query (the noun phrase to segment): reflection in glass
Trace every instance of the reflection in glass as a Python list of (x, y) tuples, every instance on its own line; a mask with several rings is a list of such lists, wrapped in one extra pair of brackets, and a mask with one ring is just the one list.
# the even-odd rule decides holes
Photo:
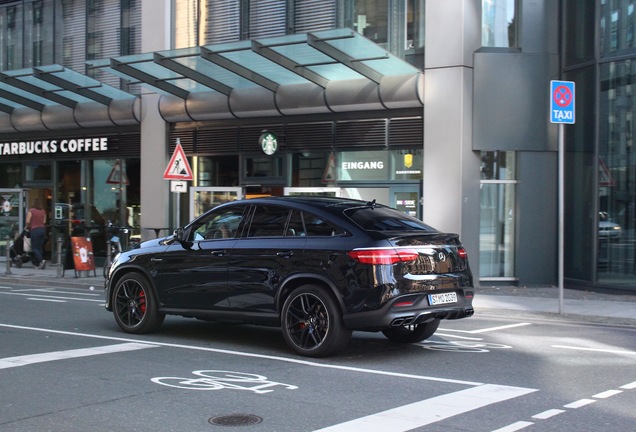
[(604, 64), (601, 68), (601, 111), (610, 121), (601, 125), (599, 141), (598, 178), (598, 191), (599, 189), (597, 224), (598, 247), (597, 278), (599, 282), (633, 285), (636, 277), (636, 198), (633, 192), (636, 188), (636, 156), (634, 147), (635, 119), (636, 112), (633, 95), (636, 90), (632, 78), (636, 72), (636, 62), (628, 60)]
[(482, 45), (488, 47), (518, 47), (517, 24), (517, 0), (482, 0)]

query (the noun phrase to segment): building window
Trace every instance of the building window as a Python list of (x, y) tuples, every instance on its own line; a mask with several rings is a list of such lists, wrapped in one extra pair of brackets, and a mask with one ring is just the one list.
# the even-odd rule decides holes
[(482, 0), (482, 46), (489, 47), (519, 47), (518, 34), (518, 0)]
[(515, 244), (516, 218), (515, 212), (516, 192), (516, 158), (514, 152), (496, 152), (482, 152), (480, 191), (480, 200), (481, 204), (480, 217), (480, 280), (484, 281), (515, 280)]
[(43, 42), (41, 41), (34, 41), (33, 44), (32, 62), (33, 66), (40, 66), (43, 64), (42, 59), (42, 48)]

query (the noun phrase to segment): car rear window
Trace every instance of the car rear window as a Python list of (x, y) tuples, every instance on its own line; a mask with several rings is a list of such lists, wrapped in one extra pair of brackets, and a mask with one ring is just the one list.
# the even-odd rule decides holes
[(344, 211), (345, 215), (363, 229), (371, 231), (417, 231), (436, 232), (438, 231), (420, 220), (407, 215), (388, 207), (368, 206), (349, 209)]

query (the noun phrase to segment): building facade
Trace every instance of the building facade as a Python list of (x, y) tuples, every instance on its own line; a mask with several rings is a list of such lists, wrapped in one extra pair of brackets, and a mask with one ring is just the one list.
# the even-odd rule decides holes
[[(16, 0), (0, 2), (0, 189), (5, 217), (0, 227), (0, 241), (20, 228), (28, 204), (36, 197), (46, 201), (51, 217), (50, 239), (73, 235), (90, 236), (98, 259), (104, 256), (107, 222), (129, 227), (142, 239), (164, 234), (218, 203), (240, 197), (309, 193), (375, 199), (422, 219), (441, 230), (459, 232), (470, 253), (474, 274), (481, 284), (555, 285), (558, 271), (558, 126), (549, 123), (549, 81), (563, 79), (576, 82), (576, 124), (565, 126), (566, 193), (565, 268), (566, 285), (630, 290), (636, 277), (634, 219), (636, 215), (631, 148), (632, 108), (630, 70), (633, 41), (634, 10), (631, 0), (598, 0), (582, 5), (574, 1), (484, 0)], [(54, 258), (56, 251), (50, 241), (47, 252)], [(186, 160), (170, 158), (182, 150)]]

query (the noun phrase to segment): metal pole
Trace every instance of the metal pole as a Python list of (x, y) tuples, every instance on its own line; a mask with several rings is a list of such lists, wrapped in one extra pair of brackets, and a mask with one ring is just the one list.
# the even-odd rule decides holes
[(565, 205), (564, 194), (565, 196), (564, 185), (565, 180), (564, 171), (565, 167), (564, 136), (564, 124), (560, 123), (558, 126), (558, 276), (559, 298), (559, 306), (558, 308), (559, 314), (563, 314), (564, 294), (564, 221)]
[(57, 276), (58, 278), (62, 277), (62, 250), (63, 236), (58, 234), (56, 247), (57, 255)]
[(6, 237), (6, 268), (5, 275), (12, 275), (11, 268), (10, 245), (10, 237), (8, 234)]

